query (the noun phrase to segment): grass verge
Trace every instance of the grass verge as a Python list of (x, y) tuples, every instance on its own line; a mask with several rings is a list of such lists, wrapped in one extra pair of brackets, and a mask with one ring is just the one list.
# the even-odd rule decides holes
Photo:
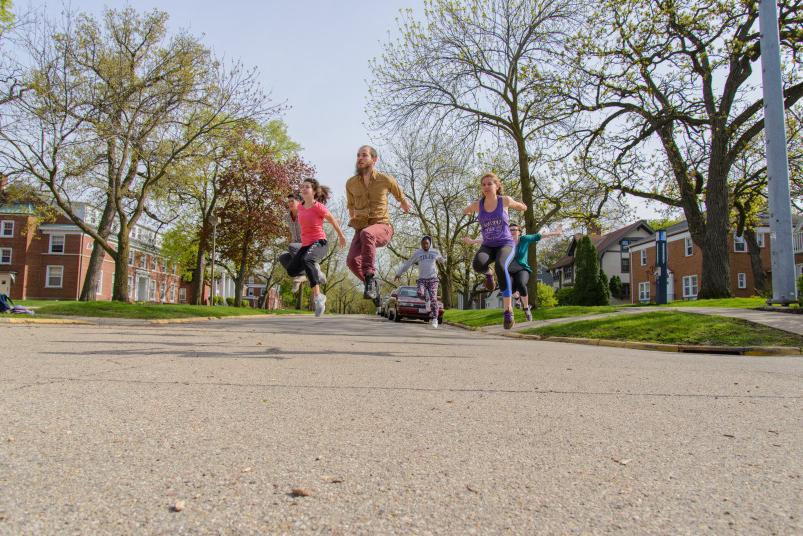
[[(462, 324), (472, 327), (482, 327), (491, 325), (502, 324), (503, 318), (502, 309), (466, 310), (450, 309), (445, 311), (444, 320)], [(594, 307), (572, 306), (557, 307), (533, 309), (533, 320), (541, 320), (615, 312), (620, 308), (616, 306), (598, 306)], [(523, 311), (515, 309), (515, 316), (516, 322), (525, 322), (525, 317)]]
[(132, 304), (109, 301), (87, 302), (70, 301), (50, 302), (40, 305), (44, 302), (26, 302), (26, 306), (33, 305), (37, 316), (73, 316), (140, 319), (175, 319), (197, 317), (216, 317), (247, 316), (271, 314), (282, 314), (299, 313), (303, 311), (287, 310), (273, 310), (269, 311), (257, 309), (217, 306), (211, 307), (207, 306), (172, 304)]
[(751, 323), (740, 319), (671, 311), (660, 311), (641, 314), (617, 315), (607, 318), (573, 322), (522, 330), (522, 333), (546, 336), (574, 337), (674, 344), (710, 345), (735, 347), (750, 346), (782, 346), (803, 347), (803, 337), (765, 326)]

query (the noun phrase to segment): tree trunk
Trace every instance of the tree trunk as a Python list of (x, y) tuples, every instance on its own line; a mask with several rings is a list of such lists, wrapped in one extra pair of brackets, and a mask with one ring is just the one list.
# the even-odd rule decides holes
[(248, 245), (245, 245), (242, 250), (242, 254), (241, 258), (235, 279), (235, 286), (234, 307), (240, 307), (242, 300), (243, 289), (247, 268)]
[[(80, 297), (80, 301), (96, 301), (96, 295), (95, 291), (98, 279), (97, 275), (101, 267), (105, 252), (102, 246), (95, 240)], [(108, 199), (100, 219), (97, 230), (100, 237), (106, 240), (111, 233), (111, 231), (114, 215), (114, 204)]]
[(193, 278), (192, 295), (189, 302), (194, 305), (198, 305), (202, 304), (205, 278), (205, 256), (208, 245), (208, 234), (207, 223), (203, 222), (199, 238), (199, 244), (198, 251), (192, 277)]
[(131, 301), (128, 296), (129, 291), (128, 284), (128, 258), (130, 246), (127, 226), (121, 225), (121, 229), (117, 232), (118, 244), (115, 260), (115, 274), (112, 300), (117, 301), (127, 302)]
[(702, 270), (700, 286), (698, 293), (698, 299), (726, 298), (731, 297), (729, 282), (730, 278), (730, 261), (728, 251), (727, 233), (723, 236), (718, 236), (714, 231), (713, 226), (707, 225), (704, 239), (701, 245), (702, 261)]
[(751, 267), (754, 283), (754, 289), (756, 293), (760, 295), (764, 293), (768, 290), (767, 285), (767, 280), (762, 261), (760, 248), (758, 244), (756, 234), (754, 229), (745, 229), (744, 236), (750, 257)]
[(99, 272), (106, 251), (95, 241), (88, 265), (80, 296), (80, 301), (95, 301), (97, 295), (96, 291)]
[(538, 242), (533, 242), (528, 252), (528, 263), (532, 269), (531, 276), (528, 285), (528, 293), (529, 299), (528, 303), (534, 308), (538, 308), (539, 304), (537, 292), (538, 274), (537, 247)]
[(452, 272), (451, 267), (447, 262), (447, 266), (445, 270), (440, 270), (441, 291), (443, 304), (444, 304), (444, 309), (449, 309), (453, 307), (452, 302), (452, 278), (451, 276)]

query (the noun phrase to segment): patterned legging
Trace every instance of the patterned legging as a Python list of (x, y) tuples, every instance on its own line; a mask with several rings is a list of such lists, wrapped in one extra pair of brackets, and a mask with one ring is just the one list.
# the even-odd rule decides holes
[(439, 279), (437, 278), (421, 278), (417, 279), (417, 293), (422, 299), (426, 299), (427, 294), (429, 296), (430, 308), (430, 319), (438, 317), (438, 304), (437, 297), (438, 293)]

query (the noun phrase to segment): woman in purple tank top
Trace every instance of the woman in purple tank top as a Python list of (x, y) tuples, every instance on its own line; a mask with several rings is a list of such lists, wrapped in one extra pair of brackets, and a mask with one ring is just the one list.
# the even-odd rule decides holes
[(481, 228), (482, 240), (464, 238), (464, 242), (470, 244), (482, 243), (471, 264), (474, 270), (486, 276), (486, 287), (490, 293), (495, 287), (492, 274), (489, 269), (491, 263), (495, 263), (495, 270), (503, 300), (504, 329), (510, 329), (514, 323), (511, 294), (511, 280), (507, 269), (514, 257), (514, 241), (509, 228), (508, 209), (523, 211), (527, 208), (524, 204), (504, 195), (500, 179), (493, 172), (483, 175), (481, 181), (482, 197), (464, 209), (464, 214), (478, 213), (478, 221)]

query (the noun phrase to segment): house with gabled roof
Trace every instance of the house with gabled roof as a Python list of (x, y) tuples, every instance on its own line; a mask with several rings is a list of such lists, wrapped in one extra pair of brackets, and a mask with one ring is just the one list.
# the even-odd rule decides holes
[[(629, 250), (631, 244), (654, 235), (654, 231), (645, 220), (639, 220), (628, 225), (604, 234), (592, 231), (589, 235), (597, 251), (601, 267), (607, 277), (618, 276), (623, 283), (623, 292), (622, 299), (630, 301), (631, 289), (630, 266), (630, 255)], [(553, 277), (553, 288), (558, 289), (568, 286), (573, 286), (575, 280), (574, 257), (577, 245), (583, 234), (576, 234), (570, 241), (567, 248), (566, 255), (550, 266)]]

